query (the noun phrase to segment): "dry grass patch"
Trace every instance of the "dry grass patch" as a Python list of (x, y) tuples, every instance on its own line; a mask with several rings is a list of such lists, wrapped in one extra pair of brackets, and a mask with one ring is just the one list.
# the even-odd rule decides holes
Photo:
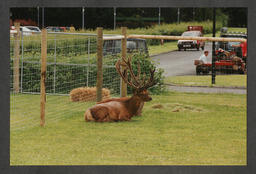
[(187, 105), (179, 103), (167, 103), (165, 104), (156, 104), (151, 107), (154, 109), (169, 109), (167, 110), (171, 109), (172, 112), (206, 112), (206, 110), (199, 107), (194, 106), (190, 105)]

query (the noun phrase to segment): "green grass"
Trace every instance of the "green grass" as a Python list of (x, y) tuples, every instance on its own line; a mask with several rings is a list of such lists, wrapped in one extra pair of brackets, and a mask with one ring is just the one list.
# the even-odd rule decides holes
[[(86, 54), (87, 49), (82, 47), (86, 47), (87, 41), (83, 41), (87, 39), (86, 35), (82, 38), (77, 36), (69, 35), (58, 35), (48, 34), (48, 41), (50, 45), (51, 49), (49, 49), (52, 53), (48, 55), (48, 62), (54, 62), (54, 40), (56, 36), (57, 42), (58, 47), (62, 47), (59, 50), (60, 53), (57, 54), (57, 62), (68, 63), (85, 63), (85, 57), (87, 57), (87, 52)], [(204, 36), (208, 37), (212, 36), (211, 32), (210, 34), (212, 22), (203, 22), (199, 23), (197, 22), (193, 23), (189, 22), (184, 22), (178, 25), (176, 24), (164, 24), (160, 26), (156, 25), (149, 28), (128, 29), (126, 34), (159, 35), (179, 35), (186, 30), (188, 25), (203, 25), (205, 32)], [(41, 56), (40, 55), (40, 35), (33, 35), (29, 37), (24, 37), (24, 46), (26, 51), (24, 53), (24, 61), (28, 56), (30, 58), (29, 61), (39, 61)], [(152, 45), (148, 44), (149, 52), (150, 56), (167, 52), (177, 50), (177, 40), (172, 42), (165, 42), (164, 45)], [(104, 30), (104, 34), (121, 34), (121, 29), (117, 28), (116, 30)], [(79, 31), (76, 31), (76, 33), (90, 33), (95, 34), (97, 30), (83, 30)], [(228, 28), (228, 31), (239, 31), (246, 32), (246, 28)], [(215, 36), (219, 37), (221, 31), (217, 31)], [(96, 54), (91, 52), (91, 57), (95, 58)], [(72, 45), (69, 49), (68, 47), (69, 52), (67, 54), (67, 45)], [(95, 41), (92, 41), (91, 45), (96, 45)], [(13, 44), (13, 38), (11, 38), (11, 44)], [(77, 42), (81, 44), (76, 46)], [(79, 47), (82, 49), (79, 52)], [(33, 51), (27, 51), (31, 49)]]
[[(97, 123), (91, 122), (85, 122), (83, 117), (84, 111), (94, 102), (84, 103), (71, 103), (67, 96), (47, 96), (46, 126), (43, 128), (38, 126), (38, 124), (34, 127), (21, 130), (15, 130), (11, 129), (10, 140), (10, 165), (246, 165), (246, 95), (216, 94), (196, 94), (171, 92), (164, 95), (153, 96), (153, 101), (145, 104), (142, 116), (132, 118), (130, 122)], [(17, 114), (33, 109), (32, 113), (38, 118), (39, 106), (39, 96), (33, 95), (11, 95), (12, 109), (15, 109)], [(11, 121), (19, 120), (19, 115), (15, 115), (11, 111)], [(53, 121), (49, 118), (55, 118), (56, 114), (63, 119)], [(35, 105), (35, 108), (29, 105)]]
[(232, 27), (228, 28), (229, 33), (230, 31), (233, 32), (243, 32), (247, 33), (247, 28), (241, 28), (235, 27)]
[(211, 75), (206, 75), (208, 76), (172, 76), (165, 78), (165, 83), (169, 83), (173, 84), (189, 86), (207, 86), (232, 87), (246, 87), (247, 85), (247, 75), (217, 75), (215, 80), (215, 84), (213, 86), (211, 83)]
[(166, 42), (162, 45), (152, 45), (148, 46), (149, 54), (151, 56), (159, 54), (168, 52), (172, 51), (177, 50), (177, 41), (173, 41), (175, 42)]

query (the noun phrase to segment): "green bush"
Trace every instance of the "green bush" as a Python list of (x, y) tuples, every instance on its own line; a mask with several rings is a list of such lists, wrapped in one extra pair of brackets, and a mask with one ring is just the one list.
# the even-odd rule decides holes
[[(96, 86), (97, 69), (96, 64), (92, 64), (89, 67), (82, 64), (73, 65), (67, 64), (57, 64), (56, 67), (52, 64), (47, 65), (46, 90), (47, 93), (51, 93), (68, 94), (72, 89), (84, 86), (92, 86)], [(24, 65), (20, 64), (20, 75), (22, 74), (22, 92), (29, 92), (40, 93), (40, 80), (41, 64), (37, 62), (32, 63), (30, 62), (23, 62)], [(112, 94), (120, 94), (120, 78), (114, 66), (113, 66), (118, 58), (120, 58), (119, 54), (114, 56), (104, 57), (104, 61), (108, 63), (103, 65), (103, 87), (110, 89)], [(145, 72), (148, 77), (150, 68), (156, 68), (155, 64), (145, 55), (139, 54), (134, 54), (132, 60), (132, 65), (136, 74), (137, 72), (137, 63), (140, 63), (142, 72), (143, 74)], [(155, 75), (158, 84), (150, 89), (151, 93), (157, 94), (164, 90), (163, 81), (163, 69), (158, 69)], [(10, 66), (11, 72), (11, 90), (13, 87), (13, 64), (12, 60)], [(133, 90), (128, 87), (128, 88), (129, 94)], [(87, 83), (87, 67), (89, 74)], [(55, 82), (55, 91), (54, 88), (54, 80)], [(22, 66), (24, 71), (21, 71)], [(56, 73), (54, 79), (54, 72)]]
[[(140, 64), (141, 74), (141, 80), (143, 77), (144, 72), (146, 76), (146, 79), (149, 79), (150, 75), (150, 69), (156, 69), (154, 76), (154, 78), (157, 83), (156, 85), (148, 89), (153, 94), (159, 94), (165, 91), (164, 81), (164, 77), (163, 74), (164, 70), (156, 67), (156, 63), (151, 60), (147, 55), (138, 53), (140, 54), (133, 54), (132, 57), (132, 67), (133, 71), (137, 76), (138, 68), (138, 64)], [(133, 90), (129, 85), (128, 88), (128, 93), (131, 94)]]

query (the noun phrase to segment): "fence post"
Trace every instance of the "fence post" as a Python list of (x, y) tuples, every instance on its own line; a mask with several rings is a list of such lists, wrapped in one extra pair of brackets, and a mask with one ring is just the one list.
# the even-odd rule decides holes
[(41, 121), (40, 124), (42, 126), (44, 126), (45, 122), (45, 112), (46, 94), (46, 89), (45, 85), (46, 77), (46, 67), (47, 49), (47, 31), (46, 29), (42, 29), (41, 36), (41, 85), (40, 92), (41, 96), (40, 111), (41, 116), (40, 114)]
[(20, 91), (22, 94), (23, 90), (23, 79), (24, 65), (24, 59), (23, 61), (24, 57), (24, 35), (22, 30), (21, 33), (21, 72), (20, 77), (21, 75), (20, 80)]
[(88, 51), (87, 64), (87, 78), (86, 85), (88, 88), (89, 84), (89, 74), (90, 60), (90, 36), (88, 39)]
[[(122, 45), (122, 56), (125, 60), (126, 59), (127, 47), (127, 27), (121, 27), (122, 34), (124, 37), (121, 42), (123, 43), (121, 43)], [(126, 97), (127, 95), (127, 85), (121, 77), (121, 97)], [(125, 67), (122, 67), (122, 71), (124, 70), (123, 68)]]
[(102, 63), (103, 55), (103, 29), (102, 27), (98, 27), (97, 30), (97, 81), (96, 85), (97, 91), (97, 102), (98, 102), (102, 100), (102, 94), (103, 78), (103, 66), (102, 68), (103, 62)]
[(14, 57), (13, 70), (14, 68), (13, 73), (13, 77), (14, 83), (13, 81), (14, 91), (15, 93), (19, 93), (19, 79), (20, 75), (19, 71), (20, 57), (20, 23), (14, 23), (16, 31), (18, 32), (14, 34)]
[(54, 46), (55, 44), (54, 49), (54, 80), (53, 85), (54, 95), (56, 92), (56, 65), (57, 61), (56, 52), (57, 47), (56, 44), (56, 35), (55, 33), (54, 40)]

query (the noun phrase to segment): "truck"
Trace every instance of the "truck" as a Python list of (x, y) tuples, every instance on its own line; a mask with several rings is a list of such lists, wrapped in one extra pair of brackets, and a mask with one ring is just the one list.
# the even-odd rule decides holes
[[(182, 48), (185, 52), (188, 49), (197, 49), (199, 51), (200, 47), (203, 51), (206, 43), (204, 41), (194, 40), (178, 40), (178, 43), (177, 45), (179, 52)], [(188, 26), (187, 29), (187, 31), (183, 32), (184, 33), (180, 36), (191, 37), (203, 37), (203, 26)]]
[[(149, 54), (146, 40), (145, 39), (129, 38), (127, 40), (126, 46), (127, 44), (127, 52), (130, 53), (135, 52), (139, 52), (147, 55), (148, 56)], [(103, 55), (114, 55), (120, 53), (121, 53), (121, 39), (118, 39), (119, 36), (115, 36), (117, 37), (115, 40), (113, 36), (112, 35), (113, 39), (107, 40), (104, 41), (103, 46)]]

